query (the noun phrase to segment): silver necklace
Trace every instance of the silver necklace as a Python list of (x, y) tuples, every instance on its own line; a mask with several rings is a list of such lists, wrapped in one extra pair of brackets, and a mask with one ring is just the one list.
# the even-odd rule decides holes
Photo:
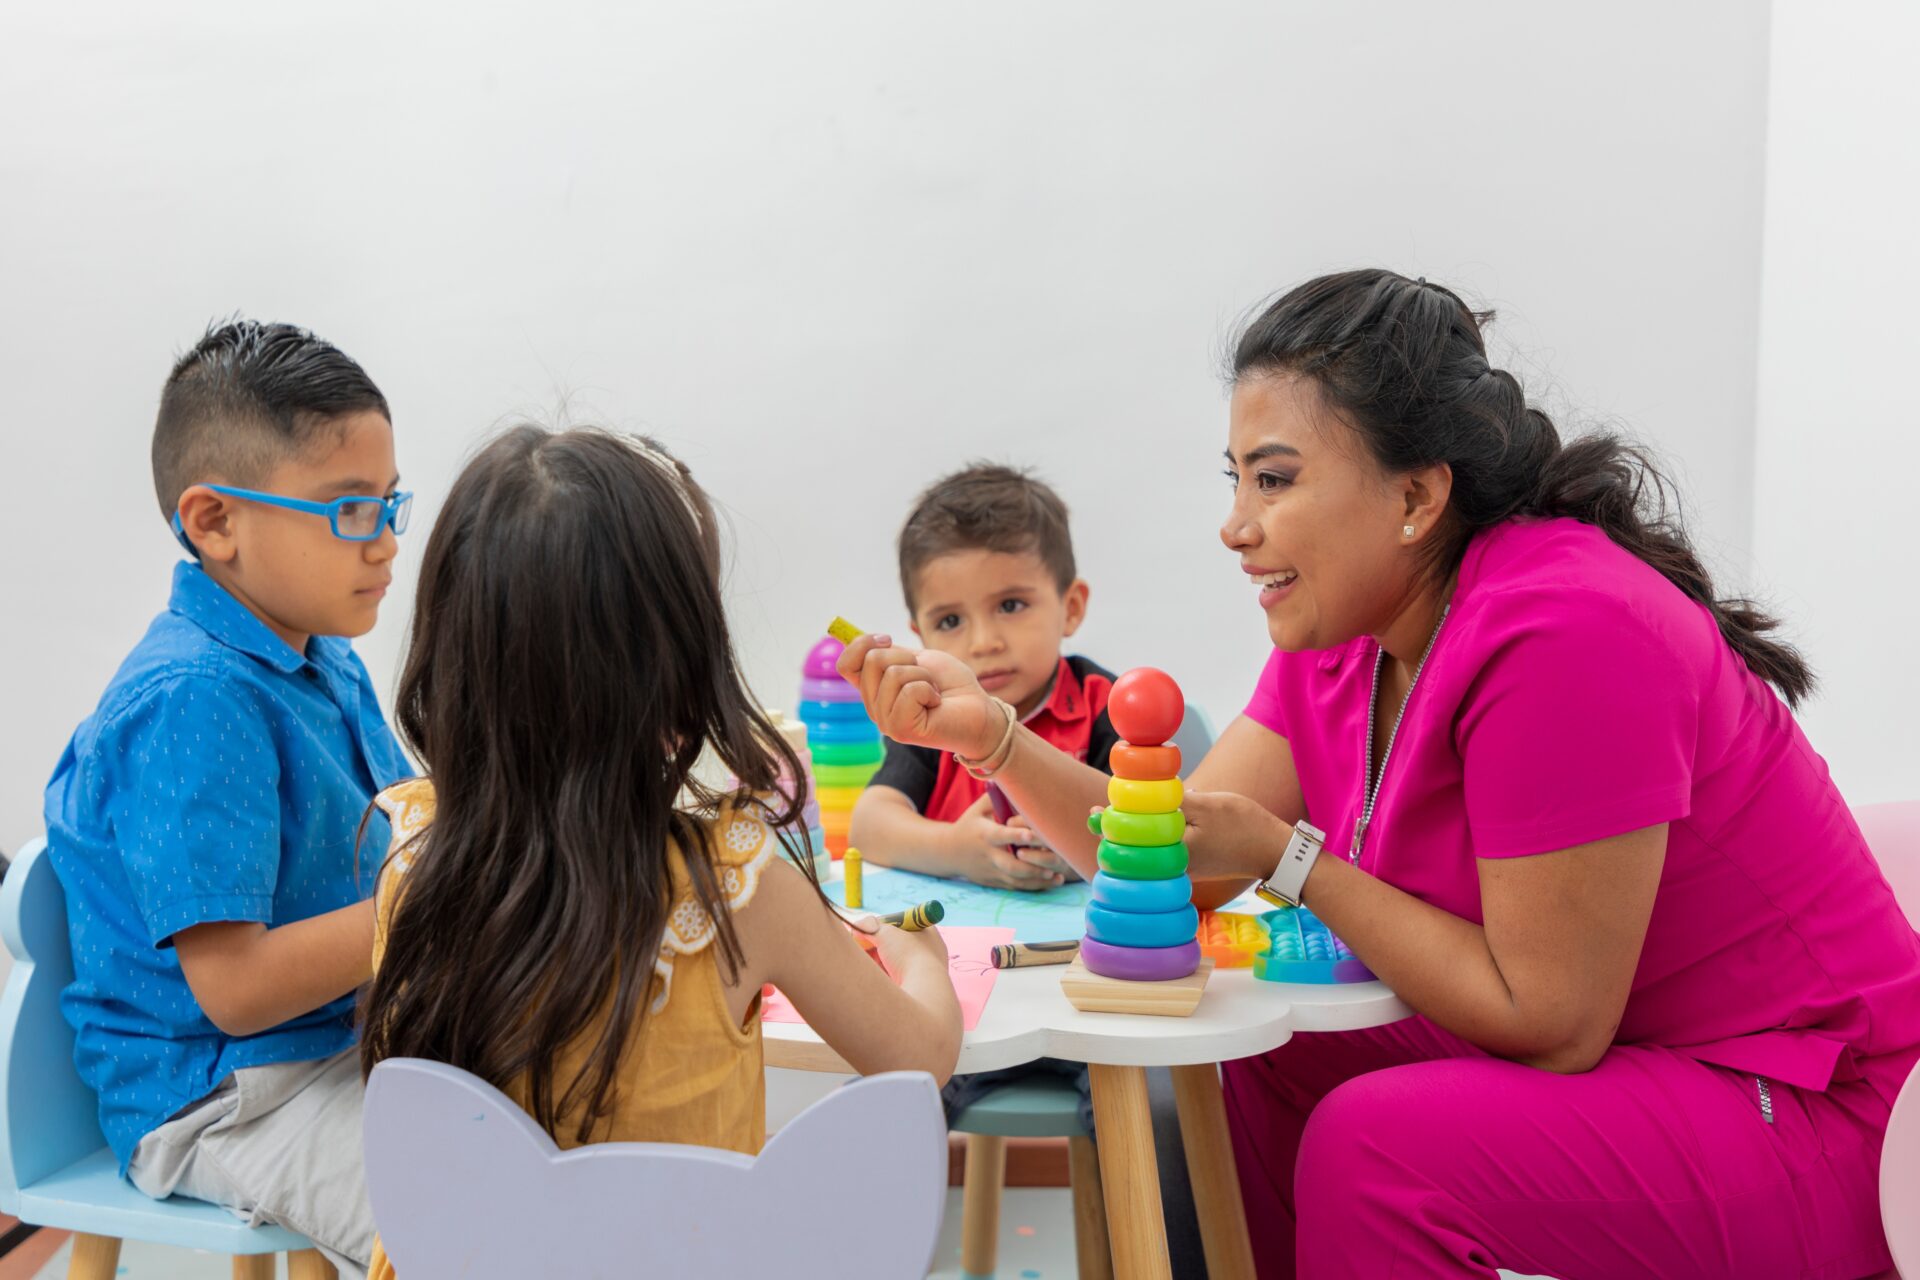
[(1355, 829), (1350, 851), (1350, 862), (1358, 864), (1381, 787), (1384, 781), (1398, 732), (1427, 661), (1432, 653), (1450, 611), (1450, 602), (1444, 610), (1415, 669), (1406, 694), (1389, 734), (1377, 777), (1373, 770), (1373, 749), (1380, 682), (1386, 654), (1384, 647), (1377, 651), (1367, 712), (1365, 739), (1362, 812)]

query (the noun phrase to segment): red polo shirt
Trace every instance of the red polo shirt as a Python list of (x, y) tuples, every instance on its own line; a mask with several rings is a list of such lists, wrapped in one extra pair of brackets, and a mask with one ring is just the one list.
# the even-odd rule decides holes
[[(1111, 747), (1119, 740), (1105, 711), (1114, 675), (1084, 657), (1074, 656), (1061, 659), (1049, 698), (1022, 722), (1034, 733), (1058, 749), (1107, 772)], [(889, 787), (905, 794), (923, 816), (939, 821), (954, 821), (985, 794), (987, 784), (968, 775), (948, 752), (887, 741), (884, 762), (867, 785)]]

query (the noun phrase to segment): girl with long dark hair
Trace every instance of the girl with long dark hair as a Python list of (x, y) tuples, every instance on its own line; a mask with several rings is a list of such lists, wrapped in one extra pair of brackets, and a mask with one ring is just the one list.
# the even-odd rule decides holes
[[(398, 1055), (452, 1063), (505, 1090), (565, 1148), (598, 1141), (684, 1142), (756, 1153), (766, 1137), (759, 993), (773, 982), (856, 1071), (924, 1069), (944, 1081), (958, 1055), (962, 1024), (939, 935), (865, 923), (893, 980), (863, 952), (817, 889), (810, 858), (787, 859), (778, 832), (796, 818), (800, 798), (786, 795), (773, 813), (754, 800), (800, 772), (794, 753), (748, 694), (736, 665), (720, 598), (720, 548), (711, 505), (686, 468), (654, 442), (590, 429), (553, 433), (523, 425), (486, 445), (455, 483), (428, 539), (397, 707), (398, 722), (427, 776), (381, 794), (395, 832), (379, 890), (376, 975), (364, 1001), (363, 1068)], [(707, 749), (740, 783), (725, 794), (700, 782), (693, 765)], [(371, 1275), (393, 1273), (379, 1253)]]

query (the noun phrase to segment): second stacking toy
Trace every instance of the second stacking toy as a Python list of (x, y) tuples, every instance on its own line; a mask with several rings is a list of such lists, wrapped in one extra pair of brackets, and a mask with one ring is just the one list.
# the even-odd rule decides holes
[(1093, 831), (1102, 837), (1079, 957), (1062, 981), (1069, 1000), (1081, 1009), (1186, 1015), (1196, 1007), (1214, 962), (1203, 958), (1196, 936), (1200, 917), (1191, 902), (1179, 747), (1170, 744), (1184, 717), (1184, 699), (1174, 679), (1155, 668), (1136, 668), (1119, 677), (1111, 691), (1106, 712), (1123, 741), (1112, 748), (1107, 807), (1088, 821)]
[(866, 713), (858, 690), (839, 675), (835, 665), (845, 647), (841, 640), (828, 636), (812, 647), (804, 663), (798, 714), (805, 724), (822, 831), (832, 859), (842, 859), (848, 844), (851, 814), (858, 797), (883, 760), (884, 746), (880, 733)]

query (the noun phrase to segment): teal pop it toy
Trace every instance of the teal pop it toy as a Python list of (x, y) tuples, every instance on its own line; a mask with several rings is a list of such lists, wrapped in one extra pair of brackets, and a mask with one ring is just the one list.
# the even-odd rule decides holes
[(1259, 918), (1268, 931), (1267, 949), (1253, 957), (1254, 977), (1267, 981), (1320, 984), (1354, 983), (1374, 980), (1375, 976), (1310, 910), (1302, 907), (1264, 912)]

